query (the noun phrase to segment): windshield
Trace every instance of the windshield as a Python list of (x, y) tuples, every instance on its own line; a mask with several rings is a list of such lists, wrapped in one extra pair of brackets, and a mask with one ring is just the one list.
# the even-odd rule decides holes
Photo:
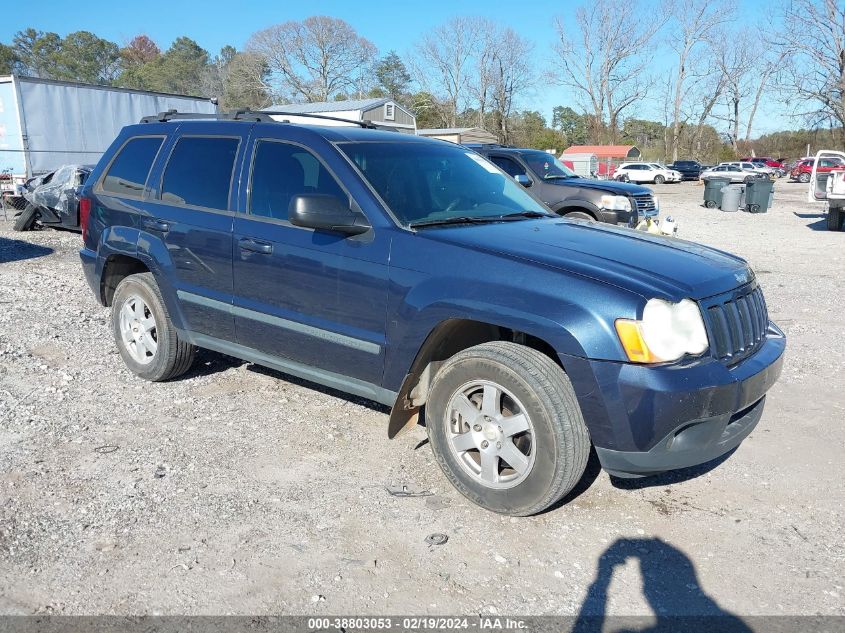
[(531, 170), (539, 177), (544, 180), (553, 179), (578, 177), (575, 173), (558, 160), (555, 156), (545, 151), (538, 150), (521, 152), (522, 157), (528, 165)]
[(454, 220), (464, 218), (494, 220), (506, 215), (523, 213), (549, 215), (549, 211), (524, 191), (523, 187), (475, 152), (455, 145), (435, 143), (383, 142), (342, 143), (337, 146), (352, 160), (369, 183), (387, 205), (397, 220), (404, 225)]

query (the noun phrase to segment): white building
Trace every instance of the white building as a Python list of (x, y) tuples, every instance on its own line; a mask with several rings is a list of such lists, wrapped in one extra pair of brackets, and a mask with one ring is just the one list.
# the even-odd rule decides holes
[(322, 115), (352, 121), (369, 121), (379, 127), (412, 134), (416, 134), (416, 118), (412, 112), (400, 104), (389, 98), (375, 98), (371, 99), (351, 100), (297, 104), (277, 104), (264, 109), (266, 111), (278, 111), (292, 114), (290, 116), (272, 115), (274, 119), (313, 125), (339, 126), (346, 125), (343, 121), (321, 120), (308, 117), (297, 117), (296, 114), (309, 114)]

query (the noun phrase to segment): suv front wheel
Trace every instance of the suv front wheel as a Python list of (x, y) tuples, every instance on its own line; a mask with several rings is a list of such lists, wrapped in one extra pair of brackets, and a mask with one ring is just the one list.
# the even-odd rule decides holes
[(426, 424), (435, 457), (450, 482), (468, 499), (489, 510), (507, 515), (526, 516), (540, 512), (557, 502), (573, 488), (584, 473), (590, 448), (588, 433), (571, 384), (563, 369), (541, 352), (511, 342), (490, 342), (460, 352), (446, 361), (434, 379), (427, 402)]
[(193, 361), (195, 350), (194, 346), (180, 339), (172, 322), (152, 273), (141, 273), (128, 276), (121, 281), (116, 289), (112, 306), (112, 326), (119, 352), (127, 367), (136, 375), (151, 381), (164, 381), (180, 375), (189, 369)]

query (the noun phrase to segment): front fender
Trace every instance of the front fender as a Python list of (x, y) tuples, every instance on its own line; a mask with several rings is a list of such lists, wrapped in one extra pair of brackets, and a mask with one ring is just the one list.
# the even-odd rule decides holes
[(552, 271), (534, 267), (520, 270), (524, 275), (527, 271), (532, 278), (521, 278), (516, 272), (509, 278), (468, 278), (462, 275), (427, 277), (413, 271), (391, 271), (395, 281), (409, 290), (403, 294), (394, 293), (391, 301), (384, 383), (385, 388), (398, 391), (424, 342), (440, 323), (452, 319), (467, 319), (525, 333), (546, 342), (559, 354), (575, 357), (611, 360), (624, 360), (624, 353), (616, 335), (613, 321), (617, 317), (636, 313), (637, 297), (620, 289), (574, 276), (563, 276)]

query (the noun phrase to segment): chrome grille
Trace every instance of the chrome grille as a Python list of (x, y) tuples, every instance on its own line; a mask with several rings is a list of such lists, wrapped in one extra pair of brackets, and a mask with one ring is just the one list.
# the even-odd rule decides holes
[(648, 193), (649, 194), (639, 194), (633, 196), (636, 204), (636, 209), (639, 217), (641, 218), (657, 216), (658, 211), (652, 194)]
[(760, 287), (755, 287), (719, 298), (705, 306), (704, 312), (713, 356), (729, 365), (738, 362), (754, 353), (764, 340), (768, 324), (768, 316), (764, 298)]

